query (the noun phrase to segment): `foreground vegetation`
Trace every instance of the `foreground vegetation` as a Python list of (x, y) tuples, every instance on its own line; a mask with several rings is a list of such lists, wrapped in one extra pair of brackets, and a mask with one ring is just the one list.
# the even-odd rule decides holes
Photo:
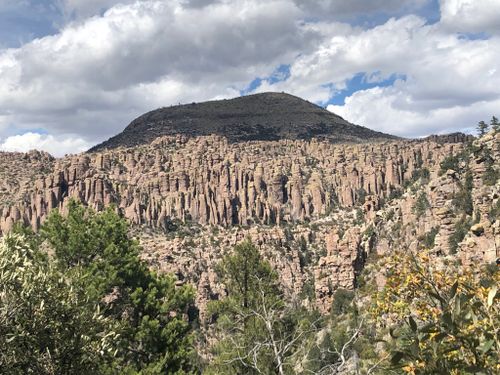
[(176, 287), (174, 278), (151, 271), (139, 257), (139, 246), (128, 236), (126, 223), (111, 210), (97, 215), (71, 202), (67, 217), (53, 212), (38, 236), (24, 230), (5, 238), (0, 247), (0, 374), (157, 374), (161, 373), (182, 374), (192, 370), (193, 339), (189, 322), (186, 316), (195, 292), (189, 287)]
[[(500, 278), (498, 267), (490, 266), (472, 273), (453, 263), (438, 266), (425, 251), (417, 255), (409, 253), (396, 254), (382, 265), (387, 271), (385, 286), (377, 292), (370, 281), (356, 291), (337, 290), (329, 316), (322, 316), (301, 301), (285, 295), (271, 266), (261, 256), (257, 248), (248, 240), (238, 245), (220, 261), (218, 273), (226, 288), (226, 296), (209, 304), (209, 324), (200, 330), (194, 307), (195, 290), (188, 286), (176, 286), (174, 276), (154, 273), (140, 257), (138, 244), (129, 237), (127, 224), (111, 209), (98, 214), (71, 202), (67, 216), (53, 212), (38, 235), (20, 227), (0, 243), (0, 373), (5, 374), (289, 374), (494, 374), (500, 372), (500, 307), (497, 289)], [(202, 345), (206, 346), (202, 360), (195, 352)], [(201, 345), (200, 337), (204, 335), (211, 338)]]

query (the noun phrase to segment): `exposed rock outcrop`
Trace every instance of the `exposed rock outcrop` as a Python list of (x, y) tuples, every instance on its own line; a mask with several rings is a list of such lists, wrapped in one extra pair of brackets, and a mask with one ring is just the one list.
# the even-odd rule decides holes
[[(112, 203), (131, 223), (144, 248), (144, 258), (160, 270), (176, 273), (179, 283), (189, 282), (197, 287), (197, 303), (203, 317), (207, 302), (226, 293), (214, 271), (216, 263), (241, 240), (249, 236), (278, 272), (284, 290), (289, 296), (306, 295), (305, 303), (314, 303), (323, 312), (329, 311), (335, 290), (339, 288), (352, 289), (357, 285), (360, 273), (370, 256), (383, 256), (395, 248), (414, 250), (429, 246), (436, 256), (456, 256), (466, 265), (490, 262), (500, 255), (499, 219), (491, 216), (500, 213), (500, 183), (484, 179), (487, 174), (498, 170), (500, 134), (491, 132), (466, 150), (464, 143), (436, 142), (431, 140), (390, 142), (373, 144), (337, 145), (324, 141), (279, 140), (231, 143), (224, 137), (162, 137), (147, 145), (54, 159), (45, 153), (11, 154), (2, 152), (0, 160), (0, 233), (8, 232), (18, 220), (37, 230), (53, 208), (64, 210), (71, 197), (99, 211)], [(441, 164), (448, 156), (463, 154), (455, 170), (442, 170)], [(464, 194), (470, 201), (472, 212), (461, 212), (456, 200)], [(457, 244), (450, 241), (461, 222), (468, 225)], [(473, 182), (464, 193), (466, 175)]]
[(22, 199), (14, 195), (9, 203), (6, 199), (0, 218), (0, 228), (3, 232), (9, 229), (13, 221), (21, 220), (37, 229), (50, 210), (57, 207), (63, 209), (71, 197), (99, 210), (112, 203), (116, 204), (128, 220), (135, 224), (144, 224), (156, 228), (165, 228), (172, 219), (224, 226), (237, 225), (290, 223), (324, 216), (336, 206), (351, 207), (373, 195), (373, 201), (366, 207), (373, 213), (380, 199), (386, 199), (412, 177), (415, 170), (425, 168), (434, 171), (445, 156), (462, 148), (462, 144), (438, 144), (430, 142), (405, 142), (368, 145), (333, 145), (327, 142), (311, 141), (246, 142), (231, 144), (224, 138), (214, 136), (194, 138), (178, 137), (161, 137), (148, 146), (67, 157), (51, 163), (52, 169), (37, 178), (33, 175), (31, 185), (23, 187)]

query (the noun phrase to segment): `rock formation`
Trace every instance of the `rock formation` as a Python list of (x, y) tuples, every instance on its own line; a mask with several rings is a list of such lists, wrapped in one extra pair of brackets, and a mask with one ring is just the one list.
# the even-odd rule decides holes
[[(99, 211), (112, 204), (131, 222), (144, 247), (144, 257), (157, 269), (176, 273), (180, 282), (194, 283), (198, 290), (198, 304), (202, 313), (207, 301), (225, 293), (213, 270), (220, 258), (238, 242), (249, 236), (279, 273), (282, 284), (289, 296), (310, 295), (304, 300), (315, 304), (324, 312), (328, 311), (335, 289), (354, 287), (369, 256), (383, 255), (393, 248), (417, 249), (423, 246), (431, 246), (436, 256), (457, 256), (467, 264), (492, 261), (498, 256), (500, 219), (491, 217), (493, 208), (499, 206), (500, 189), (498, 181), (485, 184), (486, 171), (499, 170), (499, 133), (492, 132), (475, 143), (471, 152), (463, 142), (442, 142), (432, 138), (416, 141), (392, 141), (370, 144), (335, 144), (322, 140), (292, 140), (231, 142), (220, 136), (164, 136), (146, 145), (108, 150), (55, 159), (44, 153), (0, 153), (0, 231), (5, 234), (19, 221), (37, 230), (53, 208), (64, 210), (71, 197)], [(465, 172), (457, 170), (442, 170), (441, 164), (447, 157), (465, 153), (473, 155), (460, 161), (460, 168), (470, 174), (472, 183), (469, 193), (473, 208), (473, 215), (457, 211), (455, 200), (464, 185)], [(465, 218), (470, 221), (471, 227), (455, 247), (450, 241), (459, 222)]]
[[(438, 144), (430, 142), (405, 142), (368, 145), (335, 145), (325, 142), (288, 141), (227, 143), (226, 138), (212, 136), (196, 138), (176, 137), (161, 137), (148, 146), (72, 156), (54, 161), (52, 170), (47, 173), (31, 176), (32, 182), (23, 192), (23, 200), (11, 197), (13, 205), (5, 205), (0, 219), (0, 229), (5, 232), (12, 220), (32, 224), (35, 231), (53, 207), (63, 208), (71, 197), (99, 210), (113, 202), (133, 224), (144, 224), (154, 228), (166, 228), (170, 220), (192, 221), (202, 224), (227, 226), (236, 225), (292, 223), (324, 216), (335, 207), (351, 207), (367, 197), (386, 199), (412, 177), (414, 171), (421, 168), (436, 169), (444, 156), (462, 149), (462, 144)], [(374, 200), (367, 210), (377, 210)]]

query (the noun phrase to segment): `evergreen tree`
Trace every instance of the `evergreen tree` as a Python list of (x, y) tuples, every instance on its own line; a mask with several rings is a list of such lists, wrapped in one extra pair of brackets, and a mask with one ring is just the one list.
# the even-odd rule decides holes
[(480, 121), (477, 126), (478, 135), (481, 136), (482, 136), (487, 133), (488, 127), (488, 123), (487, 125), (484, 121)]
[(217, 271), (224, 281), (227, 293), (231, 303), (245, 310), (253, 309), (259, 306), (263, 294), (268, 298), (278, 298), (280, 294), (277, 279), (277, 274), (272, 269), (269, 263), (263, 260), (258, 250), (249, 239), (235, 246), (233, 255), (225, 257), (219, 266)]
[(235, 247), (233, 254), (225, 257), (220, 264), (218, 272), (226, 287), (227, 297), (221, 301), (210, 304), (210, 311), (217, 319), (217, 329), (222, 338), (214, 349), (215, 358), (205, 373), (210, 374), (292, 374), (295, 361), (294, 355), (303, 348), (306, 341), (316, 330), (315, 324), (301, 314), (300, 307), (286, 304), (279, 287), (276, 273), (272, 269), (269, 263), (262, 259), (257, 248), (248, 240)]
[(112, 359), (112, 341), (117, 337), (111, 329), (110, 320), (105, 317), (94, 302), (88, 298), (85, 287), (88, 280), (78, 266), (67, 272), (61, 272), (46, 255), (32, 245), (26, 237), (18, 234), (5, 237), (0, 244), (0, 373), (7, 375), (12, 374), (92, 374), (98, 372), (101, 363)]
[[(29, 337), (28, 343), (23, 342), (23, 347), (46, 359), (57, 374), (91, 373), (108, 374), (184, 374), (193, 370), (191, 359), (194, 354), (191, 326), (187, 317), (188, 310), (193, 302), (193, 289), (188, 286), (176, 287), (174, 277), (167, 275), (160, 275), (150, 270), (146, 263), (139, 258), (140, 249), (136, 241), (129, 237), (127, 223), (110, 209), (98, 214), (70, 201), (66, 217), (54, 210), (43, 226), (39, 239), (28, 236), (30, 247), (44, 242), (49, 245), (54, 256), (46, 256), (38, 249), (28, 252), (23, 250), (29, 260), (18, 271), (28, 292), (21, 292), (16, 303), (29, 306), (25, 310), (12, 308), (12, 319), (0, 333), (15, 331), (16, 321), (30, 322), (34, 309), (37, 305), (45, 328), (29, 327), (23, 330)], [(5, 255), (0, 258), (5, 261), (0, 265), (1, 277), (5, 276), (5, 271), (14, 268), (9, 262), (15, 261), (19, 256)], [(17, 372), (5, 367), (0, 356), (0, 372), (8, 374), (27, 373), (22, 368)], [(0, 311), (7, 311), (14, 302), (8, 304), (2, 294), (0, 301)], [(0, 293), (12, 293), (21, 282), (17, 282), (10, 288)], [(102, 348), (103, 338), (110, 338), (106, 343), (106, 352)], [(54, 311), (48, 318), (43, 318), (47, 311)], [(67, 347), (71, 349), (68, 355), (63, 355)], [(42, 308), (50, 300), (51, 306)], [(45, 373), (34, 369), (33, 373)], [(2, 346), (0, 353), (5, 354)]]
[(496, 132), (498, 132), (500, 129), (500, 123), (497, 117), (493, 116), (490, 122), (491, 128)]

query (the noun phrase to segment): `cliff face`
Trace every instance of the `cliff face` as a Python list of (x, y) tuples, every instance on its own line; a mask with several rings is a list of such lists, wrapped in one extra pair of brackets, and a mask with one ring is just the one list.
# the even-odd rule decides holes
[(10, 207), (4, 207), (0, 219), (0, 229), (6, 232), (14, 221), (21, 219), (36, 230), (51, 209), (64, 207), (69, 198), (74, 198), (98, 210), (114, 202), (132, 224), (143, 224), (156, 228), (166, 228), (170, 219), (190, 220), (199, 223), (225, 226), (236, 225), (291, 223), (324, 216), (337, 206), (350, 208), (368, 196), (373, 200), (371, 210), (377, 209), (379, 199), (386, 199), (406, 182), (418, 168), (428, 168), (434, 171), (444, 157), (460, 150), (463, 144), (439, 144), (431, 142), (405, 142), (370, 145), (334, 145), (324, 142), (285, 141), (228, 143), (225, 138), (212, 136), (195, 138), (177, 137), (161, 137), (148, 146), (75, 156), (55, 161), (50, 172), (31, 176), (32, 183), (24, 188), (23, 197)]
[[(178, 274), (179, 282), (191, 282), (198, 287), (198, 306), (203, 311), (206, 301), (225, 293), (213, 270), (222, 255), (245, 237), (251, 237), (278, 271), (286, 292), (293, 296), (306, 296), (303, 303), (315, 303), (323, 311), (328, 311), (335, 288), (354, 288), (367, 259), (372, 256), (382, 256), (393, 248), (417, 249), (422, 246), (431, 247), (437, 256), (458, 256), (467, 264), (492, 261), (498, 256), (500, 220), (496, 219), (500, 190), (499, 182), (485, 183), (485, 174), (498, 169), (500, 134), (491, 133), (474, 143), (473, 151), (465, 150), (465, 143), (441, 142), (436, 139), (351, 145), (337, 145), (324, 141), (279, 140), (232, 143), (221, 137), (162, 137), (147, 145), (85, 154), (56, 160), (43, 153), (1, 154), (2, 192), (0, 199), (0, 230), (5, 234), (18, 220), (37, 229), (53, 208), (64, 209), (72, 197), (98, 210), (113, 203), (132, 224), (145, 249), (144, 256), (155, 267)], [(456, 162), (457, 170), (440, 170), (440, 164), (450, 155), (467, 155)], [(470, 200), (472, 208), (464, 211), (458, 207), (463, 196)], [(460, 223), (466, 226), (464, 235), (452, 242)]]

